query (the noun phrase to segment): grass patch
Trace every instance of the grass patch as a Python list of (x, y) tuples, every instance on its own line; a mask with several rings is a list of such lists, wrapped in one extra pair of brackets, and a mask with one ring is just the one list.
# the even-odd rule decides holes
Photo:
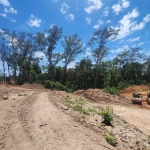
[(97, 115), (98, 111), (96, 109), (92, 108), (88, 108), (88, 111), (91, 112), (96, 113)]
[(112, 107), (107, 106), (104, 110), (104, 107), (99, 114), (102, 116), (102, 122), (106, 124), (104, 125), (112, 125), (113, 119), (113, 115), (112, 114), (113, 112)]
[(139, 140), (136, 140), (136, 141), (137, 146), (140, 142)]
[(75, 111), (78, 111), (86, 115), (89, 115), (89, 112), (87, 110), (83, 109), (82, 105), (76, 104), (76, 105), (72, 107)]
[(113, 146), (116, 146), (117, 144), (117, 138), (115, 137), (116, 136), (108, 133), (107, 132), (105, 137), (107, 142)]

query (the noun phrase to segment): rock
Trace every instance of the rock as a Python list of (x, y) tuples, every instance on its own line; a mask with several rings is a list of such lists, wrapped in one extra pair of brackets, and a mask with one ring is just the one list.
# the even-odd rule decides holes
[(9, 99), (9, 97), (4, 95), (3, 98), (5, 100)]
[(19, 93), (18, 96), (27, 96), (27, 94), (25, 93)]
[(62, 109), (65, 110), (69, 110), (69, 107), (65, 106), (61, 106)]

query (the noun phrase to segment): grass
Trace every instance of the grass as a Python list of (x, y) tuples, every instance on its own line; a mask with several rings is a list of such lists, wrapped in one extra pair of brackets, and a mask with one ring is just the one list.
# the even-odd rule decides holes
[(113, 117), (112, 112), (113, 112), (111, 107), (108, 107), (108, 105), (105, 109), (103, 108), (99, 114), (102, 115), (102, 122), (106, 124), (104, 125), (112, 125), (113, 119)]
[(136, 141), (137, 146), (140, 142), (139, 140), (136, 140)]
[(98, 111), (96, 109), (92, 108), (88, 108), (88, 111), (91, 112), (96, 113), (97, 115)]
[(86, 115), (89, 115), (89, 112), (87, 110), (83, 109), (82, 105), (76, 104), (76, 105), (72, 107), (75, 111), (78, 111)]
[(116, 146), (117, 144), (117, 138), (115, 137), (116, 136), (108, 133), (107, 132), (105, 137), (107, 142), (113, 146)]

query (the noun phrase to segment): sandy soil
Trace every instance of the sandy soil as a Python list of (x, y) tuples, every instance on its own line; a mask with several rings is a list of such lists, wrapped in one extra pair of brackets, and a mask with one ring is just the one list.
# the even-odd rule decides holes
[[(48, 150), (105, 150), (109, 149), (111, 150), (116, 149), (120, 150), (127, 149), (131, 149), (135, 150), (140, 149), (150, 150), (150, 141), (148, 137), (150, 134), (150, 111), (144, 107), (134, 106), (130, 104), (130, 100), (115, 96), (102, 92), (102, 90), (95, 89), (83, 90), (78, 91), (72, 94), (69, 94), (65, 92), (57, 91), (45, 90), (43, 87), (35, 85), (33, 86), (27, 85), (19, 87), (1, 85), (0, 88), (0, 150)], [(85, 115), (79, 112), (74, 111), (71, 106), (63, 102), (66, 96), (71, 100), (76, 102), (76, 99), (79, 99), (84, 102), (83, 106), (86, 109), (90, 107), (97, 109), (110, 105), (113, 109), (114, 115), (114, 122), (113, 126), (104, 126), (101, 122), (102, 117), (94, 113), (90, 113), (90, 115)], [(105, 139), (105, 134), (108, 132), (113, 132), (118, 139), (118, 144), (114, 147), (107, 143)]]
[[(12, 87), (7, 89), (7, 87), (3, 88), (3, 92), (1, 96), (5, 94), (10, 98), (6, 100), (1, 99), (0, 104), (0, 149), (7, 150), (28, 150), (26, 149), (33, 150), (75, 150), (73, 149), (80, 150), (96, 150), (115, 149), (111, 145), (110, 146), (102, 136), (87, 128), (81, 125), (68, 115), (65, 114), (50, 102), (51, 100), (47, 96), (52, 92), (48, 92), (36, 90), (32, 90), (13, 88)], [(19, 96), (19, 93), (23, 93), (23, 96)]]

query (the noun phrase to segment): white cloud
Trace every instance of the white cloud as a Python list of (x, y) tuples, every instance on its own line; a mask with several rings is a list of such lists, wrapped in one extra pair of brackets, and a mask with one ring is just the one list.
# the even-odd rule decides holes
[(92, 48), (86, 48), (86, 50), (82, 56), (83, 57), (85, 57), (92, 56), (91, 49)]
[(9, 9), (5, 8), (4, 11), (6, 13), (8, 13), (17, 14), (17, 10), (13, 9), (15, 8), (10, 7)]
[(10, 19), (12, 22), (16, 22), (16, 20), (10, 18)]
[(5, 6), (10, 6), (10, 4), (8, 0), (0, 0), (0, 3), (4, 5)]
[(116, 4), (113, 5), (112, 8), (115, 14), (118, 15), (120, 12), (121, 11), (125, 8), (129, 7), (130, 6), (130, 2), (127, 0), (122, 0)]
[(94, 26), (92, 27), (96, 29), (100, 27), (100, 25), (99, 24), (95, 24), (97, 25)]
[(62, 14), (64, 14), (68, 11), (69, 7), (66, 3), (63, 3), (61, 6), (60, 10)]
[(143, 29), (145, 25), (144, 21), (143, 23), (142, 21), (141, 23), (137, 24), (131, 28), (131, 31)]
[(51, 0), (54, 2), (58, 2), (58, 0)]
[(142, 22), (138, 24), (136, 24), (138, 23), (132, 20), (140, 15), (139, 14), (137, 10), (135, 9), (133, 9), (132, 12), (130, 12), (122, 18), (119, 22), (119, 26), (115, 27), (116, 28), (121, 30), (118, 32), (118, 37), (116, 38), (120, 39), (123, 38), (128, 35), (132, 33), (133, 31), (142, 29), (145, 25), (145, 22), (143, 25), (143, 22)]
[(42, 20), (37, 18), (32, 14), (31, 15), (29, 21), (26, 23), (31, 27), (35, 26), (36, 27), (40, 27), (40, 22), (41, 24)]
[(46, 55), (42, 52), (35, 52), (35, 57), (41, 58), (45, 56)]
[(130, 39), (127, 41), (132, 42), (139, 41), (140, 37), (137, 37), (135, 38)]
[(122, 5), (121, 3), (122, 7), (122, 8), (126, 8), (130, 6), (130, 2), (126, 0), (122, 0)]
[(7, 16), (4, 12), (3, 14), (0, 14), (0, 16), (7, 18), (13, 22), (15, 22), (17, 21), (8, 17)]
[(89, 17), (87, 17), (86, 20), (89, 25), (91, 22), (91, 18)]
[(98, 21), (98, 25), (97, 23), (93, 28), (97, 29), (98, 28), (104, 23), (100, 18)]
[(130, 47), (128, 45), (124, 45), (124, 46), (111, 51), (111, 53), (120, 53), (128, 49)]
[(146, 43), (142, 42), (137, 45), (140, 46)]
[(95, 10), (99, 10), (102, 6), (104, 4), (100, 1), (102, 0), (89, 0), (87, 1), (89, 6), (90, 7), (85, 8), (85, 11), (90, 14), (91, 13)]
[(73, 19), (75, 18), (73, 14), (70, 14), (66, 16), (66, 19), (69, 21), (75, 20)]
[(107, 17), (109, 13), (108, 9), (110, 8), (106, 7), (104, 10), (103, 15)]
[(78, 63), (78, 60), (77, 60), (74, 61), (69, 64), (68, 64), (67, 68), (69, 69), (70, 68), (74, 68), (77, 61)]
[(143, 18), (143, 20), (145, 23), (150, 22), (150, 14), (147, 14), (147, 16)]
[(1, 16), (6, 17), (8, 16), (4, 13), (2, 14), (0, 14)]
[(112, 20), (107, 20), (106, 23), (110, 23), (111, 21)]
[(121, 10), (121, 8), (120, 4), (114, 4), (112, 7), (112, 8), (116, 15), (117, 14), (118, 15)]

